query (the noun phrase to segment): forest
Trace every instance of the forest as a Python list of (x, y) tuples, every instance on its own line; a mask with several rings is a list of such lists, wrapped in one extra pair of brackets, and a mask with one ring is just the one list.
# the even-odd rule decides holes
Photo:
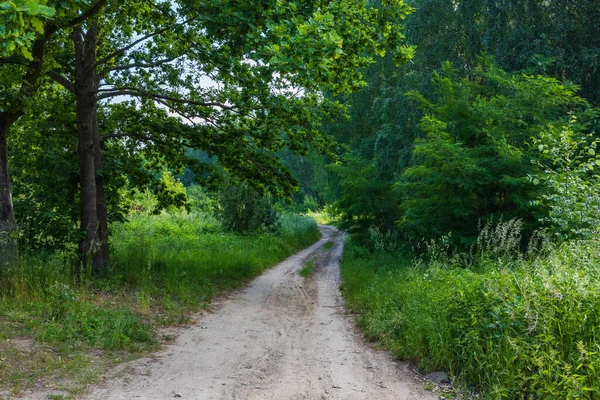
[[(161, 348), (160, 329), (189, 323), (191, 314), (208, 308), (212, 298), (242, 286), (272, 266), (320, 239), (319, 224), (333, 225), (348, 234), (341, 263), (341, 293), (364, 335), (398, 359), (411, 361), (421, 372), (448, 371), (452, 384), (444, 398), (521, 399), (600, 399), (600, 3), (596, 0), (336, 0), (332, 1), (240, 0), (11, 0), (0, 3), (0, 389), (16, 395), (56, 382), (70, 396), (81, 394), (115, 364)], [(18, 337), (40, 344), (33, 356), (10, 344)]]

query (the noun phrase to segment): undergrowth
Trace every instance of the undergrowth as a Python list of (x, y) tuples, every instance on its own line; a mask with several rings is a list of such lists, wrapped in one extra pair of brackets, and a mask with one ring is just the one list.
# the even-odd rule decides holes
[(416, 260), (383, 253), (372, 254), (364, 249), (350, 243), (346, 248), (342, 264), (343, 290), (350, 306), (358, 315), (358, 325), (372, 338), (401, 358), (411, 360), (425, 371), (442, 369), (450, 371), (456, 380), (480, 392), (484, 399), (600, 399), (600, 262), (600, 243), (596, 241), (564, 243), (553, 248), (539, 239), (532, 244), (529, 251), (520, 251), (515, 230), (519, 226), (513, 222), (492, 229), (488, 227), (481, 233), (479, 249), (467, 254), (449, 256), (443, 245), (430, 244), (429, 255)]
[(112, 227), (110, 267), (101, 275), (93, 277), (89, 270), (79, 268), (70, 254), (25, 255), (17, 268), (0, 270), (0, 386), (15, 393), (50, 382), (63, 382), (57, 386), (75, 393), (110, 364), (156, 348), (159, 342), (156, 327), (186, 323), (189, 313), (206, 306), (214, 295), (241, 285), (294, 252), (316, 241), (321, 236), (313, 219), (301, 216), (285, 214), (279, 217), (277, 232), (245, 235), (223, 232), (217, 219), (209, 215), (197, 214), (165, 214), (154, 216), (133, 216), (129, 222)]

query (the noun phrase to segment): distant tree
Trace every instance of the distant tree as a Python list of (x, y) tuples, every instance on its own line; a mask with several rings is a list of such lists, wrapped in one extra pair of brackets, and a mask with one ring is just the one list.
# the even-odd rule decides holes
[(451, 61), (459, 71), (468, 72), (477, 65), (477, 58), (483, 51), (494, 57), (501, 68), (510, 72), (528, 69), (532, 72), (543, 73), (558, 79), (565, 79), (580, 85), (582, 96), (595, 105), (600, 104), (600, 74), (597, 73), (600, 67), (600, 11), (600, 3), (595, 0), (581, 0), (572, 2), (529, 0), (490, 0), (482, 1), (460, 0), (412, 0), (408, 3), (415, 7), (415, 12), (406, 19), (406, 32), (409, 43), (416, 45), (418, 49), (415, 59), (416, 66), (426, 72), (437, 68), (444, 61)]
[(380, 231), (385, 232), (395, 229), (395, 224), (399, 217), (398, 205), (399, 199), (398, 195), (392, 191), (390, 182), (382, 178), (375, 164), (359, 157), (349, 155), (343, 158), (343, 163), (330, 166), (332, 170), (340, 177), (341, 196), (335, 205), (341, 215), (343, 228), (353, 234), (360, 240), (364, 238), (369, 228), (374, 227)]

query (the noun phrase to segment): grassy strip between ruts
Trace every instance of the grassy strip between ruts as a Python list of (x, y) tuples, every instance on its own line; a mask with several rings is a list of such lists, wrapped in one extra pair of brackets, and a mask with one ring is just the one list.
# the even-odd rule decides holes
[(303, 216), (282, 215), (277, 232), (248, 235), (239, 235), (222, 232), (217, 221), (208, 215), (192, 214), (136, 217), (125, 224), (113, 227), (111, 267), (103, 276), (91, 277), (89, 272), (74, 269), (67, 255), (27, 256), (18, 268), (5, 272), (0, 278), (0, 397), (25, 390), (55, 390), (71, 396), (79, 392), (111, 365), (157, 348), (162, 338), (158, 338), (156, 327), (185, 324), (190, 313), (206, 306), (215, 295), (240, 286), (294, 252), (316, 241), (320, 236), (315, 220)]
[(358, 313), (357, 321), (360, 328), (399, 358), (411, 360), (426, 371), (440, 369), (449, 370), (456, 379), (455, 383), (465, 384), (479, 393), (481, 399), (599, 399), (600, 390), (600, 243), (594, 241), (585, 243), (566, 243), (533, 258), (516, 254), (482, 254), (467, 267), (456, 259), (452, 260), (440, 256), (430, 261), (407, 261), (391, 255), (371, 254), (350, 243), (346, 248), (342, 265), (343, 291), (352, 310)]
[(316, 261), (317, 260), (313, 259), (309, 261), (308, 261), (299, 272), (299, 275), (305, 278), (311, 277), (314, 271)]

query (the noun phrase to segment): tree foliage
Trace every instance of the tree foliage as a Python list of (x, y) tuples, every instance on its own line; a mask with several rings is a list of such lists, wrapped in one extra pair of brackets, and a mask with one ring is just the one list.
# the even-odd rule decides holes
[(278, 218), (278, 213), (273, 209), (271, 196), (266, 195), (262, 195), (245, 183), (231, 184), (223, 188), (220, 194), (220, 208), (219, 212), (223, 226), (226, 230), (241, 233), (248, 233), (264, 231), (275, 231)]
[[(365, 238), (369, 238), (369, 228), (390, 229), (395, 221), (401, 237), (411, 243), (438, 238), (451, 232), (453, 246), (467, 247), (474, 243), (480, 228), (490, 221), (521, 219), (526, 236), (534, 230), (551, 222), (548, 217), (550, 200), (559, 191), (565, 192), (566, 188), (534, 184), (541, 179), (540, 154), (535, 144), (550, 131), (563, 131), (572, 112), (586, 115), (587, 133), (593, 133), (594, 113), (587, 102), (577, 95), (578, 87), (569, 82), (526, 72), (506, 72), (489, 56), (483, 55), (467, 75), (450, 63), (445, 63), (422, 92), (410, 91), (403, 98), (412, 100), (420, 110), (405, 110), (401, 121), (394, 119), (397, 114), (391, 99), (375, 99), (373, 110), (384, 105), (381, 129), (354, 143), (354, 154), (364, 154), (358, 167), (355, 158), (345, 157), (345, 165), (331, 169), (341, 178), (341, 197), (337, 204), (343, 215), (344, 226)], [(406, 130), (395, 133), (398, 137), (386, 141), (383, 131), (393, 132), (401, 127)], [(580, 187), (581, 191), (594, 185), (593, 180)], [(413, 123), (421, 115), (419, 124)]]
[(540, 194), (540, 187), (531, 184), (527, 177), (541, 173), (539, 168), (530, 161), (538, 155), (531, 149), (531, 138), (538, 138), (544, 130), (564, 125), (569, 111), (584, 108), (585, 102), (575, 94), (576, 86), (545, 77), (506, 73), (486, 57), (471, 75), (461, 79), (454, 68), (447, 64), (432, 82), (436, 92), (432, 101), (416, 93), (410, 95), (420, 102), (426, 113), (420, 125), (426, 137), (416, 141), (413, 153), (413, 165), (403, 173), (397, 185), (403, 199), (402, 206), (403, 214), (400, 224), (409, 238), (414, 240), (434, 238), (452, 232), (454, 239), (467, 245), (475, 239), (479, 227), (491, 220), (522, 219), (525, 223), (524, 229), (529, 232), (537, 226), (536, 213), (541, 212), (530, 205)]
[(342, 227), (359, 238), (367, 232), (369, 228), (373, 226), (384, 232), (394, 229), (399, 214), (391, 205), (398, 204), (398, 197), (391, 189), (389, 182), (383, 179), (376, 165), (360, 157), (347, 156), (343, 160), (343, 164), (332, 165), (331, 170), (340, 176), (341, 197), (336, 204), (336, 208), (342, 213)]
[(48, 1), (26, 0), (14, 0), (10, 1), (5, 1), (0, 4), (0, 57), (7, 57), (18, 51), (24, 57), (33, 61), (33, 57), (29, 49), (36, 34), (44, 34), (44, 21), (51, 18), (56, 15), (56, 10), (50, 6), (46, 5)]

